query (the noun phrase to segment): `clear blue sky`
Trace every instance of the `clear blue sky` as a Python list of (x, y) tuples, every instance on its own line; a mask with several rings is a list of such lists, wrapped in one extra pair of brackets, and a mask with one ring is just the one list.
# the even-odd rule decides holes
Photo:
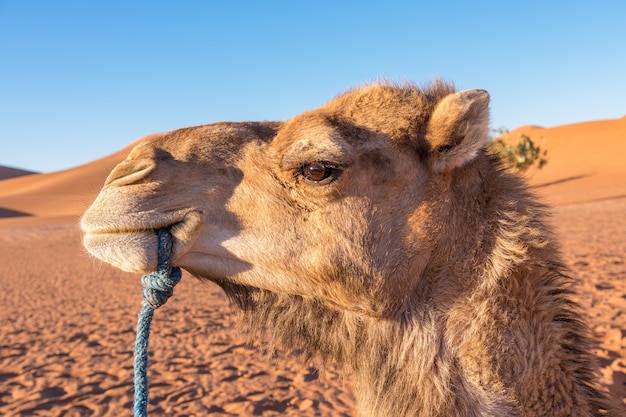
[(617, 118), (626, 115), (626, 0), (571, 1), (344, 1), (170, 1), (0, 0), (0, 164), (46, 172), (68, 168), (111, 154), (146, 134), (219, 121), (266, 120), (284, 119), (320, 105), (348, 87), (383, 78), (421, 83), (438, 76), (453, 81), (459, 89), (486, 88), (492, 95), (492, 127), (514, 128), (528, 123), (547, 127), (590, 120)]

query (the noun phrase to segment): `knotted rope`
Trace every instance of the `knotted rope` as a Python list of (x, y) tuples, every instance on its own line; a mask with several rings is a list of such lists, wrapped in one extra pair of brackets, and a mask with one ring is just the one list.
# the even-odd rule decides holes
[(164, 304), (173, 293), (173, 288), (180, 280), (182, 275), (180, 268), (171, 266), (172, 236), (166, 228), (158, 230), (158, 262), (157, 271), (143, 276), (142, 280), (144, 301), (138, 317), (137, 331), (134, 352), (134, 384), (135, 388), (133, 409), (135, 417), (146, 417), (148, 402), (148, 379), (147, 375), (148, 357), (148, 342), (150, 331), (150, 326), (155, 309)]

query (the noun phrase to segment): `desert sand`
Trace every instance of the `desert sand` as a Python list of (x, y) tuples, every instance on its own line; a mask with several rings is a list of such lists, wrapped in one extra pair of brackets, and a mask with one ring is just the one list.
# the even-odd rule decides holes
[[(29, 174), (0, 180), (0, 394), (0, 416), (116, 416), (132, 414), (132, 353), (137, 315), (141, 302), (140, 276), (116, 270), (93, 259), (82, 249), (79, 217), (98, 192), (109, 170), (129, 153), (131, 145), (117, 153), (79, 167), (48, 174)], [(349, 416), (355, 415), (349, 380), (330, 368), (321, 376), (296, 356), (281, 352), (269, 357), (261, 342), (251, 342), (237, 325), (235, 310), (216, 286), (185, 274), (172, 299), (156, 312), (150, 344), (150, 414), (182, 416), (218, 415), (231, 416)], [(578, 279), (579, 302), (583, 305), (599, 341), (596, 353), (601, 365), (602, 381), (615, 397), (626, 400), (626, 186), (626, 117), (543, 129), (529, 126), (510, 132), (511, 139), (523, 132), (548, 151), (549, 163), (541, 170), (531, 169), (526, 175), (541, 199), (552, 206), (554, 226), (562, 243), (562, 251), (573, 276)]]

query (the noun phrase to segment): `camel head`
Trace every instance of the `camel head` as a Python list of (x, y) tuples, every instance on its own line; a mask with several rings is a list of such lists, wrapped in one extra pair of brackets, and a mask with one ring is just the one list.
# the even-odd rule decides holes
[(172, 263), (196, 276), (212, 280), (231, 292), (240, 287), (313, 298), (330, 308), (381, 317), (400, 312), (407, 296), (413, 292), (441, 239), (452, 239), (443, 226), (452, 209), (449, 186), (453, 173), (471, 164), (485, 144), (488, 126), (488, 94), (481, 90), (455, 92), (449, 84), (437, 83), (427, 88), (378, 84), (349, 91), (317, 109), (305, 113), (283, 123), (223, 123), (183, 129), (146, 138), (110, 174), (100, 194), (82, 218), (85, 246), (92, 255), (125, 271), (147, 272), (156, 268), (156, 229), (169, 227), (174, 237)]
[(111, 172), (100, 194), (82, 217), (85, 247), (96, 257), (126, 271), (147, 272), (157, 267), (157, 229), (168, 227), (174, 237), (172, 264), (220, 285), (242, 312), (251, 329), (269, 335), (269, 352), (279, 345), (325, 361), (334, 360), (352, 373), (359, 412), (363, 416), (623, 416), (599, 387), (590, 334), (570, 296), (569, 283), (541, 204), (537, 203), (523, 181), (501, 165), (498, 157), (484, 150), (488, 128), (488, 94), (481, 90), (459, 91), (442, 82), (423, 88), (382, 83), (348, 91), (319, 108), (281, 123), (222, 123), (179, 130), (146, 138)]

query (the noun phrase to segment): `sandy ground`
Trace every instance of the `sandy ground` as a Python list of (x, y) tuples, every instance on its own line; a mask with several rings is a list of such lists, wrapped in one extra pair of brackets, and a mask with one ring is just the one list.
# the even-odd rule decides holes
[[(32, 175), (0, 181), (0, 238), (0, 416), (109, 416), (132, 415), (132, 353), (137, 315), (142, 300), (139, 276), (117, 271), (90, 258), (82, 247), (78, 221), (80, 213), (94, 196), (108, 171), (126, 154), (127, 149), (101, 160), (59, 173)], [(185, 275), (172, 300), (156, 312), (150, 344), (150, 414), (182, 416), (218, 415), (231, 416), (354, 416), (354, 402), (349, 382), (330, 369), (322, 379), (298, 357), (282, 354), (269, 359), (262, 347), (251, 344), (237, 326), (233, 309), (217, 287)], [(553, 225), (562, 241), (564, 257), (578, 281), (580, 299), (601, 342), (597, 351), (604, 385), (618, 398), (626, 399), (626, 168), (622, 158), (626, 155), (626, 118), (549, 129), (523, 128), (534, 137), (544, 136), (551, 160), (544, 170), (530, 173), (530, 180), (544, 199), (554, 205)], [(582, 163), (569, 163), (578, 157)]]

